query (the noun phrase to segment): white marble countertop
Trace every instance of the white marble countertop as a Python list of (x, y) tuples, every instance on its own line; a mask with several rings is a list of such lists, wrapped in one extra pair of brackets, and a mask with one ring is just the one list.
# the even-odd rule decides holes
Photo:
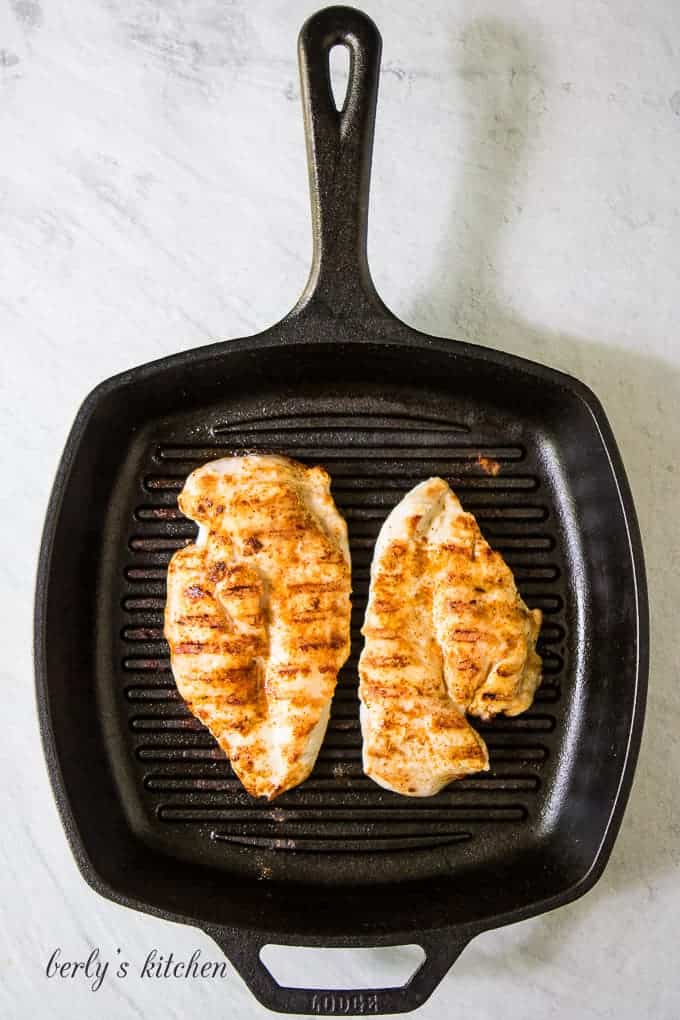
[[(582, 378), (601, 397), (620, 445), (638, 508), (649, 572), (653, 641), (647, 722), (634, 790), (609, 866), (592, 893), (561, 910), (475, 939), (418, 1015), (424, 1018), (676, 1018), (680, 1013), (677, 933), (680, 902), (678, 611), (680, 604), (680, 342), (677, 323), (680, 286), (680, 6), (673, 0), (521, 1), (367, 0), (363, 5), (382, 29), (384, 48), (372, 194), (369, 257), (378, 289), (394, 312), (424, 331), (476, 341), (545, 362)], [(106, 980), (95, 994), (82, 979), (47, 981), (44, 965), (57, 945), (67, 959), (84, 959), (92, 947), (139, 962), (150, 949), (219, 959), (215, 946), (202, 933), (126, 910), (101, 899), (80, 879), (57, 817), (39, 744), (33, 689), (31, 639), (34, 568), (45, 506), (62, 445), (80, 400), (98, 381), (127, 367), (220, 338), (254, 333), (287, 313), (305, 282), (311, 249), (305, 160), (295, 53), (296, 31), (315, 6), (305, 0), (51, 0), (11, 0), (0, 8), (0, 291), (3, 518), (0, 575), (4, 629), (1, 858), (0, 1015), (9, 1018), (247, 1018), (266, 1015), (231, 969), (224, 981)], [(329, 983), (352, 985), (359, 975), (355, 965), (343, 963)]]

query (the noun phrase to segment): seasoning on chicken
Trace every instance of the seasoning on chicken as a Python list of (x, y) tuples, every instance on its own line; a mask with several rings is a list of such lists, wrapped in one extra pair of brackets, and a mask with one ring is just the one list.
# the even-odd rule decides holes
[(364, 771), (383, 787), (408, 795), (431, 796), (452, 780), (489, 768), (485, 744), (465, 718), (466, 711), (487, 720), (500, 711), (513, 716), (529, 708), (540, 679), (541, 661), (534, 648), (542, 619), (539, 610), (529, 611), (517, 591), (511, 571), (500, 556), (486, 543), (473, 516), (465, 512), (446, 482), (435, 477), (415, 487), (388, 516), (378, 537), (372, 566), (370, 591), (363, 631), (366, 640), (359, 664)]
[(314, 765), (327, 726), (337, 674), (349, 654), (351, 573), (346, 524), (333, 502), (327, 472), (282, 457), (253, 455), (216, 460), (191, 473), (178, 500), (181, 510), (200, 525), (198, 540), (175, 554), (169, 566), (165, 627), (176, 684), (190, 711), (206, 725), (230, 759), (234, 771), (250, 794), (271, 799), (306, 779)]

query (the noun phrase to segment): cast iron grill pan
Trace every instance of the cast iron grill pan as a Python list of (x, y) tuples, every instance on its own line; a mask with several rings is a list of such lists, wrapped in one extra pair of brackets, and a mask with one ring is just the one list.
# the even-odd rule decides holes
[[(106, 897), (158, 915), (198, 925), (215, 937), (263, 1004), (282, 1011), (336, 1014), (407, 1011), (424, 1000), (474, 933), (571, 900), (593, 884), (606, 862), (630, 785), (642, 720), (647, 656), (646, 601), (639, 536), (625, 476), (604, 413), (592, 393), (570, 377), (496, 352), (418, 334), (388, 313), (372, 286), (365, 255), (368, 184), (380, 47), (376, 26), (355, 10), (331, 7), (308, 21), (300, 35), (300, 52), (316, 247), (310, 282), (299, 304), (283, 322), (256, 337), (219, 344), (145, 366), (104, 383), (84, 402), (64, 452), (48, 512), (38, 579), (36, 634), (38, 698), (47, 757), (64, 823), (85, 878)], [(187, 711), (174, 686), (162, 632), (166, 568), (172, 553), (195, 538), (195, 526), (178, 512), (177, 497), (189, 472), (209, 459), (247, 452), (279, 452), (330, 471), (336, 502), (348, 521), (353, 567), (352, 652), (340, 678), (326, 737), (311, 779), (269, 804), (248, 797), (210, 733)], [(356, 667), (374, 540), (388, 512), (414, 484), (434, 474), (446, 478), (511, 566), (525, 601), (545, 614), (540, 639), (545, 678), (528, 713), (477, 725), (489, 746), (492, 771), (454, 783), (434, 797), (414, 801), (383, 790), (362, 774)], [(402, 989), (322, 992), (279, 987), (258, 957), (265, 943), (370, 947), (415, 941), (427, 950), (425, 964)], [(331, 99), (327, 53), (336, 42), (351, 48), (350, 84), (345, 107), (338, 114)]]

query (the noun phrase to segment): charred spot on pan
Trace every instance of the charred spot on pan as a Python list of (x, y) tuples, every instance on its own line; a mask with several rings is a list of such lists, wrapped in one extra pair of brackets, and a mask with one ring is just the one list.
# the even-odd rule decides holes
[(477, 463), (486, 474), (493, 476), (497, 476), (501, 469), (500, 463), (494, 459), (479, 455), (477, 458)]

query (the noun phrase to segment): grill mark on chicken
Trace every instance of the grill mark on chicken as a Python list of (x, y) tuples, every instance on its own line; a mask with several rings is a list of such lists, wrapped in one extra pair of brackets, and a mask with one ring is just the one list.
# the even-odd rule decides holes
[(328, 475), (320, 468), (309, 468), (281, 457), (247, 456), (208, 463), (191, 474), (178, 500), (181, 510), (201, 526), (198, 541), (176, 552), (169, 565), (165, 627), (176, 684), (191, 711), (207, 726), (232, 761), (232, 766), (250, 794), (271, 799), (305, 779), (313, 767), (327, 723), (337, 673), (349, 654), (350, 595), (350, 565), (346, 526), (332, 500)]
[(179, 626), (186, 626), (213, 629), (222, 629), (224, 626), (224, 617), (221, 618), (216, 615), (204, 614), (192, 614), (190, 615), (182, 615), (178, 616), (176, 621)]

